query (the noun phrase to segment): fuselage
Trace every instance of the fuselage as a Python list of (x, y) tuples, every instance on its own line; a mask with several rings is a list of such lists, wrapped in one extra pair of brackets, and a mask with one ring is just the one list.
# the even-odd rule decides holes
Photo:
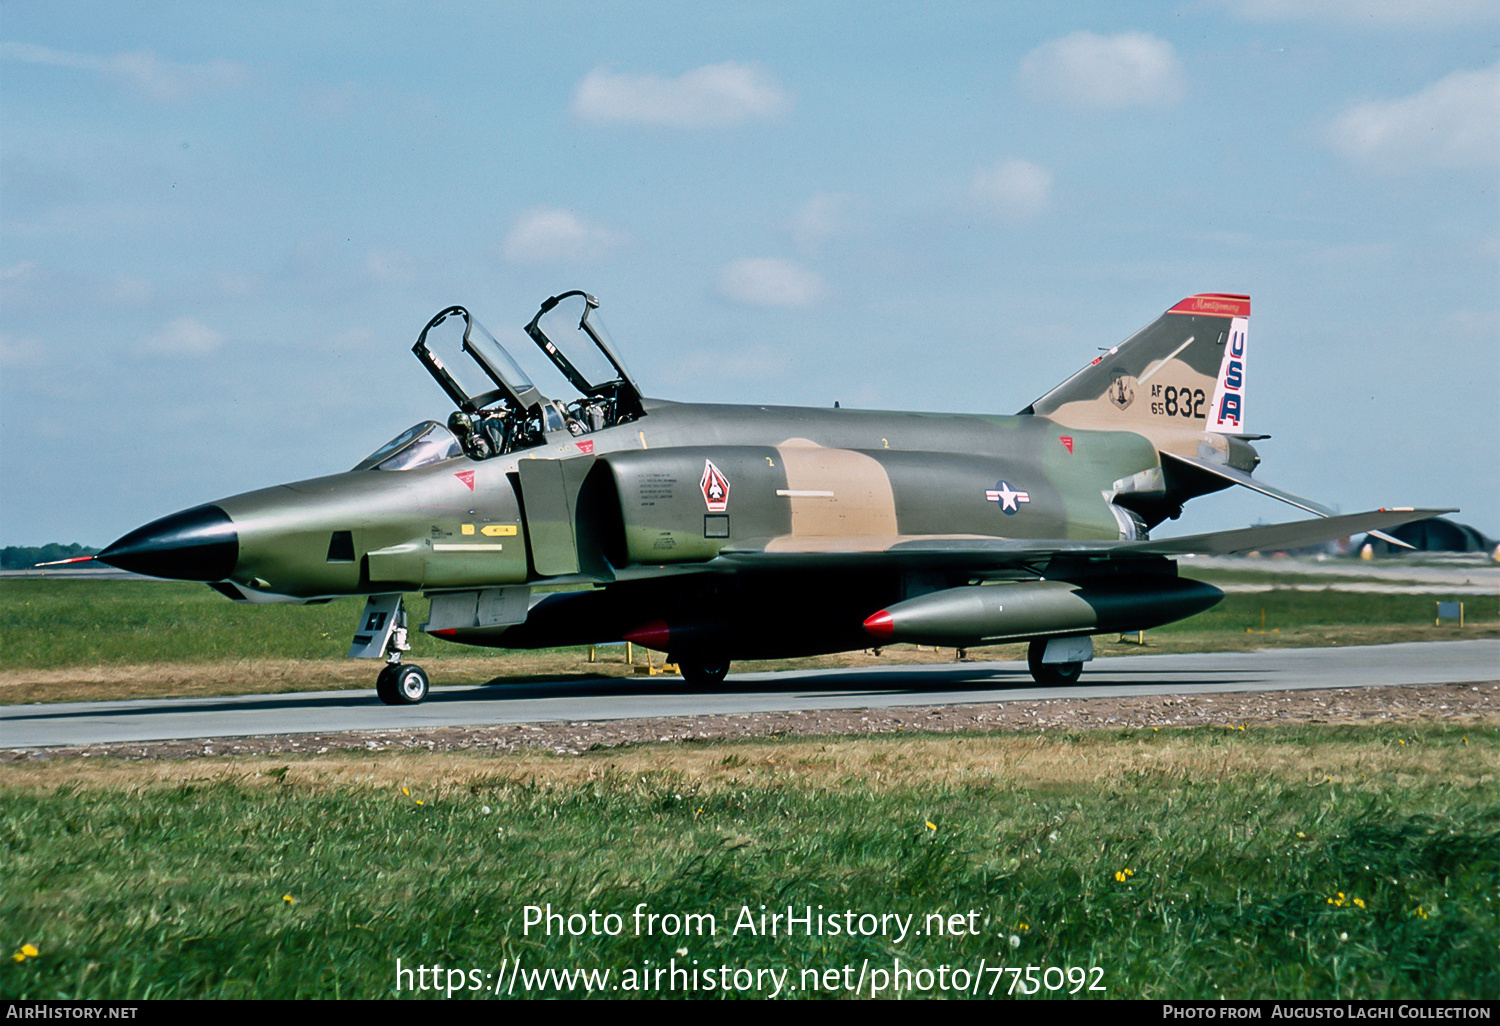
[[(547, 553), (554, 547), (596, 546), (613, 571), (709, 562), (724, 547), (751, 540), (815, 545), (818, 538), (871, 539), (932, 535), (1073, 539), (1118, 538), (1122, 532), (1120, 510), (1111, 503), (1122, 482), (1157, 471), (1159, 460), (1152, 443), (1132, 432), (1072, 431), (1037, 416), (976, 416), (760, 406), (699, 405), (649, 401), (643, 417), (581, 436), (555, 431), (539, 446), (480, 461), (461, 456), (407, 469), (353, 471), (235, 495), (210, 504), (227, 518), (212, 535), (220, 561), (195, 573), (179, 551), (166, 569), (146, 550), (131, 568), (193, 579), (228, 580), (254, 592), (306, 599), (381, 592), (565, 581), (587, 576), (587, 566), (558, 573)], [(705, 468), (712, 465), (727, 491), (722, 500), (705, 495)], [(557, 538), (572, 517), (591, 538)], [(235, 538), (233, 565), (225, 561), (227, 531)]]

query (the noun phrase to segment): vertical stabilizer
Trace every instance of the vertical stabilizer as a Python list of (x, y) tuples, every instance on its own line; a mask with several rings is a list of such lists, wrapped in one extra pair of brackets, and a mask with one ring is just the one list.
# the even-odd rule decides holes
[(1129, 430), (1148, 437), (1159, 449), (1197, 458), (1202, 444), (1221, 450), (1226, 442), (1220, 435), (1244, 433), (1245, 355), (1250, 307), (1249, 296), (1213, 293), (1190, 296), (1033, 403), (1024, 413), (1046, 416), (1064, 426), (1095, 430)]

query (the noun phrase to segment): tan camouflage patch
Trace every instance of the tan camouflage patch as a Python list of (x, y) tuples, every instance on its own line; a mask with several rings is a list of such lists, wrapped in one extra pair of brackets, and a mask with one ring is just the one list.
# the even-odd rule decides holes
[(873, 458), (851, 450), (823, 448), (805, 439), (795, 438), (776, 446), (788, 480), (784, 496), (790, 502), (792, 534), (796, 536), (895, 536), (898, 529), (893, 489), (885, 469)]

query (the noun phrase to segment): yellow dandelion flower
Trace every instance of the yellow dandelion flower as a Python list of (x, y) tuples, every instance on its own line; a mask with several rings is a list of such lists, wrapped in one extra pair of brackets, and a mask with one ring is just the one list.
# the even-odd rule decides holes
[(39, 950), (33, 945), (28, 943), (23, 945), (20, 952), (27, 957), (39, 957)]
[(936, 825), (930, 821), (926, 821), (926, 827), (930, 830), (935, 832), (937, 829)]
[(22, 952), (18, 951), (13, 954), (12, 958), (14, 962), (20, 963), (25, 961), (27, 956), (25, 956)]
[(1362, 909), (1366, 908), (1365, 903), (1362, 899), (1358, 898), (1353, 898), (1353, 904)]
[(287, 894), (282, 896), (282, 900), (286, 903), (290, 905), (295, 903), (295, 898), (289, 894)]

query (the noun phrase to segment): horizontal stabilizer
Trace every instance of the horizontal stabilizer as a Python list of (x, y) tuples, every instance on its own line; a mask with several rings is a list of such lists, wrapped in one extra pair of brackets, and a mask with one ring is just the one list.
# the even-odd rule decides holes
[(1208, 533), (1154, 541), (1122, 543), (1130, 552), (1166, 555), (1193, 554), (1215, 555), (1303, 548), (1361, 533), (1376, 533), (1384, 529), (1457, 511), (1453, 509), (1402, 509), (1387, 509), (1227, 531)]
[[(1333, 517), (1337, 512), (1330, 507), (1257, 481), (1247, 473), (1227, 466), (1198, 458), (1180, 456), (1163, 451), (1162, 458), (1193, 467), (1204, 472), (1323, 517)], [(1411, 545), (1379, 530), (1372, 530), (1365, 532), (1400, 548), (1415, 549)]]

